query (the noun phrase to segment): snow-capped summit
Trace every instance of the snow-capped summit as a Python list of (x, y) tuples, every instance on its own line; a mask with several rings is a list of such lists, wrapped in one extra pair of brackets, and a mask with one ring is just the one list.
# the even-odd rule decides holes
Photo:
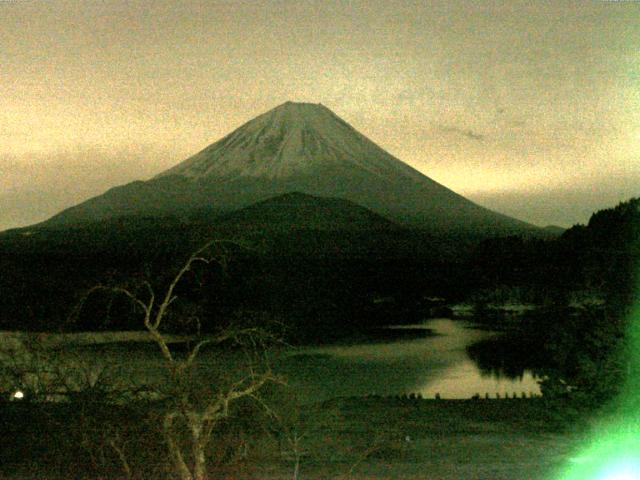
[(225, 137), (176, 166), (162, 173), (158, 177), (175, 174), (195, 179), (229, 179), (239, 177), (259, 177), (267, 179), (280, 179), (305, 174), (324, 167), (339, 166), (359, 169), (378, 176), (398, 174), (418, 179), (421, 175), (380, 148), (324, 106), (320, 104), (287, 102), (246, 123)]

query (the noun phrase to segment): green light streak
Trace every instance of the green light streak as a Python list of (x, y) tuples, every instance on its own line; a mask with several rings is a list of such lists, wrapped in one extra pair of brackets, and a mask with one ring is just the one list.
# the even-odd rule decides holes
[[(614, 424), (599, 434), (599, 440), (595, 440), (579, 457), (571, 459), (570, 464), (558, 478), (564, 480), (640, 480), (640, 431), (637, 425), (618, 425)], [(621, 428), (625, 430), (620, 432)]]
[(629, 319), (627, 331), (628, 349), (626, 353), (627, 367), (627, 378), (619, 396), (612, 404), (609, 423), (597, 430), (589, 444), (578, 456), (573, 458), (556, 479), (561, 480), (640, 480), (640, 301), (636, 300)]

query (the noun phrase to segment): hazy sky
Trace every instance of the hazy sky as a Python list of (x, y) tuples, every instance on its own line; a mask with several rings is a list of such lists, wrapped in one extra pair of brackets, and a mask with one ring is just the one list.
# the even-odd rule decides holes
[(323, 103), (383, 148), (435, 180), (488, 207), (542, 225), (587, 222), (590, 212), (640, 194), (640, 2), (600, 1), (371, 1), (77, 1), (0, 0), (0, 229), (32, 223), (118, 184), (148, 177), (186, 158), (255, 116), (288, 100)]

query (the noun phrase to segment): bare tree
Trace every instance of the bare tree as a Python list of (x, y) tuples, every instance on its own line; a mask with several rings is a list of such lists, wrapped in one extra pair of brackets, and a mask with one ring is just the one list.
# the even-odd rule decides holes
[[(230, 405), (241, 398), (256, 397), (259, 390), (269, 382), (281, 382), (271, 369), (264, 348), (268, 335), (260, 328), (253, 326), (245, 327), (229, 326), (214, 335), (201, 335), (199, 320), (196, 334), (189, 339), (187, 351), (181, 355), (174, 354), (170, 348), (170, 339), (163, 330), (170, 308), (177, 301), (176, 287), (197, 264), (208, 264), (215, 262), (224, 268), (226, 264), (226, 256), (215, 256), (210, 253), (211, 247), (220, 241), (211, 241), (191, 255), (161, 294), (157, 294), (149, 281), (142, 282), (137, 288), (119, 287), (100, 285), (94, 287), (86, 294), (85, 299), (94, 292), (103, 291), (124, 295), (143, 312), (143, 325), (154, 343), (158, 346), (168, 374), (168, 382), (160, 390), (165, 407), (162, 414), (161, 427), (175, 473), (182, 480), (204, 480), (207, 476), (207, 457), (206, 452), (216, 426), (219, 422), (229, 416)], [(243, 374), (227, 384), (213, 389), (201, 382), (196, 373), (199, 357), (205, 347), (210, 348), (232, 343), (243, 346), (246, 360)]]
[(357, 469), (383, 448), (392, 440), (388, 432), (380, 431), (373, 436), (366, 438), (366, 445), (354, 449), (352, 444), (340, 444), (338, 429), (347, 423), (337, 403), (307, 403), (293, 391), (286, 389), (281, 389), (271, 401), (272, 407), (266, 407), (271, 421), (267, 423), (271, 435), (277, 440), (282, 459), (292, 466), (291, 480), (299, 480), (304, 477), (303, 472), (304, 462), (308, 460), (317, 464), (320, 459), (326, 458), (329, 453), (335, 459), (341, 457), (347, 468), (341, 472), (336, 472), (330, 477), (325, 473), (326, 477), (338, 480), (349, 480), (357, 477)]

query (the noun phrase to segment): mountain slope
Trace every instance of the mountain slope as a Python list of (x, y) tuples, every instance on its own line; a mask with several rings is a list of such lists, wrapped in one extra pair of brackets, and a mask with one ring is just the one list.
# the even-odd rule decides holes
[(257, 117), (185, 161), (157, 176), (179, 175), (196, 179), (232, 180), (242, 177), (267, 179), (275, 182), (290, 178), (295, 178), (335, 167), (360, 170), (383, 180), (399, 175), (422, 182), (426, 177), (390, 155), (322, 105), (288, 102)]
[(50, 225), (77, 223), (126, 214), (137, 215), (157, 215), (178, 214), (199, 208), (210, 208), (220, 211), (232, 211), (287, 192), (303, 192), (314, 196), (342, 198), (363, 206), (394, 221), (438, 231), (458, 230), (491, 233), (513, 233), (536, 232), (536, 227), (478, 206), (393, 157), (322, 105), (288, 102), (253, 119), (212, 145), (147, 182), (136, 182), (110, 190), (104, 194), (60, 213), (45, 223)]
[(356, 231), (360, 230), (375, 231), (391, 231), (400, 230), (397, 225), (381, 216), (361, 206), (347, 200), (334, 198), (318, 197), (298, 192), (292, 192), (265, 200), (226, 215), (219, 219), (220, 227), (263, 228), (289, 231), (295, 229)]

